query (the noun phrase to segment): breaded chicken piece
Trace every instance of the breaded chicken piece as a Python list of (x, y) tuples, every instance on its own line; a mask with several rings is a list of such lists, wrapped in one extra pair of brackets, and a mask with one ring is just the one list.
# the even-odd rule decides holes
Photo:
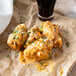
[[(31, 60), (36, 61), (38, 61), (44, 59), (48, 59), (49, 57), (49, 52), (50, 54), (52, 47), (53, 49), (53, 42), (46, 39), (41, 39), (41, 38), (37, 40), (26, 48), (23, 53), (24, 57), (24, 59), (22, 59), (23, 57), (21, 52), (20, 51), (20, 55), (19, 59), (20, 57), (20, 62), (27, 61), (30, 61), (28, 60), (32, 61)], [(22, 60), (23, 60), (24, 61), (22, 61)]]
[(29, 45), (36, 40), (42, 37), (42, 35), (38, 27), (36, 26), (32, 27), (32, 28), (28, 30), (29, 36), (24, 46), (25, 47)]
[(42, 23), (40, 28), (41, 30), (42, 32), (43, 30), (43, 36), (44, 34), (47, 38), (52, 40), (55, 39), (54, 32), (55, 34), (54, 27), (51, 25), (53, 24), (48, 21), (47, 21)]
[(24, 43), (27, 37), (27, 31), (26, 33), (27, 28), (26, 25), (22, 24), (21, 24), (17, 26), (12, 34), (9, 35), (7, 42), (8, 46), (10, 46), (12, 48), (16, 50), (19, 50)]
[(49, 21), (45, 21), (47, 22), (44, 22), (41, 24), (41, 28), (39, 28), (43, 31), (43, 35), (44, 35), (49, 39), (53, 40), (55, 46), (53, 47), (61, 47), (62, 45), (62, 39), (59, 34), (58, 27), (56, 24), (53, 24)]

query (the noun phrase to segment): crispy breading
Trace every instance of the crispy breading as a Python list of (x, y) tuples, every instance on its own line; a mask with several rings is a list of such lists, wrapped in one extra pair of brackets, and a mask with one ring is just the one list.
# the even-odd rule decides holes
[(21, 24), (17, 26), (12, 34), (10, 34), (8, 38), (7, 43), (10, 47), (16, 50), (19, 50), (21, 46), (22, 46), (25, 41), (27, 37), (27, 32), (26, 31), (27, 29), (25, 25), (23, 24)]
[(10, 47), (16, 50), (21, 50), (19, 49), (23, 46), (25, 49), (24, 51), (20, 51), (19, 54), (19, 61), (24, 64), (30, 61), (30, 62), (34, 61), (38, 61), (46, 59), (48, 59), (52, 53), (51, 50), (54, 48), (58, 48), (56, 47), (60, 48), (62, 45), (62, 39), (59, 33), (59, 30), (57, 25), (55, 24), (50, 23), (52, 22), (47, 21), (45, 23), (44, 21), (41, 25), (40, 29), (36, 26), (31, 28), (28, 30), (27, 31), (27, 27), (23, 24), (18, 25), (15, 29), (13, 33), (9, 35), (9, 37), (7, 43)]
[[(42, 60), (42, 59), (48, 59), (50, 55), (49, 54), (50, 53), (53, 46), (53, 42), (46, 39), (42, 39), (41, 37), (40, 39), (37, 40), (35, 42), (29, 45), (27, 48), (24, 50), (23, 54), (24, 54), (24, 58), (26, 62), (27, 60), (33, 60), (33, 61)], [(20, 56), (21, 56), (21, 55)], [(21, 57), (20, 58), (21, 58)]]
[(26, 47), (36, 40), (42, 37), (42, 35), (38, 27), (36, 26), (34, 27), (33, 27), (30, 29), (28, 31), (29, 36), (26, 42), (24, 43), (27, 44), (23, 46)]
[(54, 44), (54, 47), (61, 47), (62, 45), (62, 39), (59, 34), (58, 26), (55, 24), (53, 24), (48, 21), (44, 22), (41, 24), (42, 29), (41, 27), (41, 31), (42, 30), (44, 35), (49, 39), (53, 40)]
[[(51, 50), (56, 47), (61, 47), (62, 45), (62, 39), (59, 34), (58, 26), (55, 24), (53, 24), (48, 21), (44, 22), (41, 24), (40, 31), (38, 27), (35, 27), (34, 29), (34, 27), (29, 30), (30, 33), (28, 38), (26, 42), (27, 46), (28, 45), (25, 50), (21, 53), (20, 54), (20, 58), (19, 57), (20, 62), (25, 63), (29, 62), (27, 61), (32, 61), (30, 62), (35, 61), (39, 61), (45, 59), (47, 59), (51, 56), (49, 55), (53, 56), (51, 54)], [(27, 44), (28, 41), (32, 42), (33, 40), (33, 43), (29, 43)], [(41, 30), (42, 34), (39, 35), (38, 32), (39, 34)], [(38, 37), (35, 36), (36, 34), (37, 36)], [(45, 38), (42, 37), (45, 36)], [(36, 38), (36, 40), (33, 39)], [(20, 59), (22, 58), (23, 58), (25, 59)], [(23, 57), (22, 55), (23, 52)]]

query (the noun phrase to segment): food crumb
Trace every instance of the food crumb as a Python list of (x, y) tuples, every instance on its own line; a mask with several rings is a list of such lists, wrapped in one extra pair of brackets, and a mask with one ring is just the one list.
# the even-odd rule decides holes
[(68, 33), (68, 31), (65, 32)]
[(66, 42), (66, 46), (69, 47), (69, 42)]
[(42, 28), (42, 24), (40, 28), (41, 30)]
[(11, 56), (9, 54), (5, 57), (9, 58)]

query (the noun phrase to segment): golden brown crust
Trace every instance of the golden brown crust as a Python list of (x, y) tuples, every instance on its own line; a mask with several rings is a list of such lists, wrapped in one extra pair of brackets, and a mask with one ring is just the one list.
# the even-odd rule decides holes
[[(53, 24), (48, 21), (45, 22), (44, 21), (41, 25), (41, 26), (40, 30), (42, 31), (42, 36), (37, 35), (40, 37), (38, 38), (34, 41), (33, 39), (34, 42), (29, 44), (25, 50), (24, 50), (23, 54), (24, 52), (24, 57), (25, 61), (32, 61), (30, 62), (35, 61), (39, 61), (44, 59), (48, 59), (50, 57), (51, 51), (53, 48), (54, 47), (61, 47), (62, 45), (62, 39), (59, 34), (58, 26), (55, 24)], [(33, 30), (31, 27), (30, 31), (30, 35), (34, 29), (35, 30), (34, 33), (32, 35), (34, 36), (35, 31), (36, 31), (38, 34), (39, 30), (36, 26)], [(29, 40), (32, 42), (32, 38), (34, 37), (31, 36), (29, 36), (28, 39)], [(45, 36), (45, 38), (42, 37)]]
[(23, 24), (21, 24), (17, 26), (12, 34), (10, 34), (8, 38), (7, 43), (12, 49), (19, 50), (21, 46), (22, 46), (25, 41), (27, 37), (26, 26)]
[(30, 62), (35, 61), (39, 61), (44, 59), (48, 59), (50, 57), (51, 51), (53, 48), (60, 47), (62, 46), (62, 39), (59, 33), (58, 26), (55, 24), (50, 23), (52, 22), (47, 21), (45, 23), (44, 21), (41, 25), (40, 29), (37, 27), (32, 27), (31, 29), (27, 30), (27, 27), (23, 24), (18, 25), (15, 29), (13, 33), (9, 35), (9, 37), (7, 43), (10, 47), (16, 50), (20, 50), (21, 46), (24, 46), (25, 50), (24, 51), (20, 51), (19, 56), (20, 54), (19, 58), (19, 61), (24, 64), (28, 62), (28, 61), (32, 61)]

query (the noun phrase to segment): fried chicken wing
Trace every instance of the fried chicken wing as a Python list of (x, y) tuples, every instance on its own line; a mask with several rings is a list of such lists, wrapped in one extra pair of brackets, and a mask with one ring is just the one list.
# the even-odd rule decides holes
[[(24, 58), (25, 60), (34, 60), (34, 61), (38, 61), (38, 60), (46, 59), (49, 58), (49, 54), (50, 53), (53, 46), (53, 42), (51, 41), (50, 43), (49, 40), (46, 39), (42, 39), (41, 38), (35, 41), (35, 42), (30, 45), (24, 51), (23, 53), (24, 53)], [(21, 59), (22, 55), (20, 55), (21, 56), (20, 59), (21, 62), (23, 62), (21, 61), (22, 59)], [(50, 45), (50, 47), (49, 46)], [(50, 48), (51, 47), (51, 48)]]
[(48, 21), (42, 23), (40, 28), (41, 30), (42, 32), (43, 30), (43, 35), (45, 35), (48, 39), (52, 39), (53, 40), (55, 38), (54, 33), (55, 33), (54, 28), (52, 25), (53, 24)]
[(49, 39), (53, 40), (55, 46), (53, 47), (61, 47), (62, 45), (62, 39), (59, 34), (58, 27), (56, 24), (52, 24), (51, 22), (47, 21), (45, 23), (44, 21), (41, 25), (41, 30), (43, 31), (43, 35), (44, 35)]
[(16, 50), (19, 50), (21, 46), (22, 46), (25, 41), (27, 37), (27, 31), (26, 33), (27, 27), (23, 24), (21, 24), (17, 26), (12, 34), (10, 34), (8, 38), (7, 43), (10, 47)]
[(38, 27), (36, 26), (34, 27), (32, 27), (32, 28), (28, 30), (29, 36), (25, 44), (27, 44), (23, 46), (25, 47), (29, 45), (36, 40), (42, 37), (42, 35)]

